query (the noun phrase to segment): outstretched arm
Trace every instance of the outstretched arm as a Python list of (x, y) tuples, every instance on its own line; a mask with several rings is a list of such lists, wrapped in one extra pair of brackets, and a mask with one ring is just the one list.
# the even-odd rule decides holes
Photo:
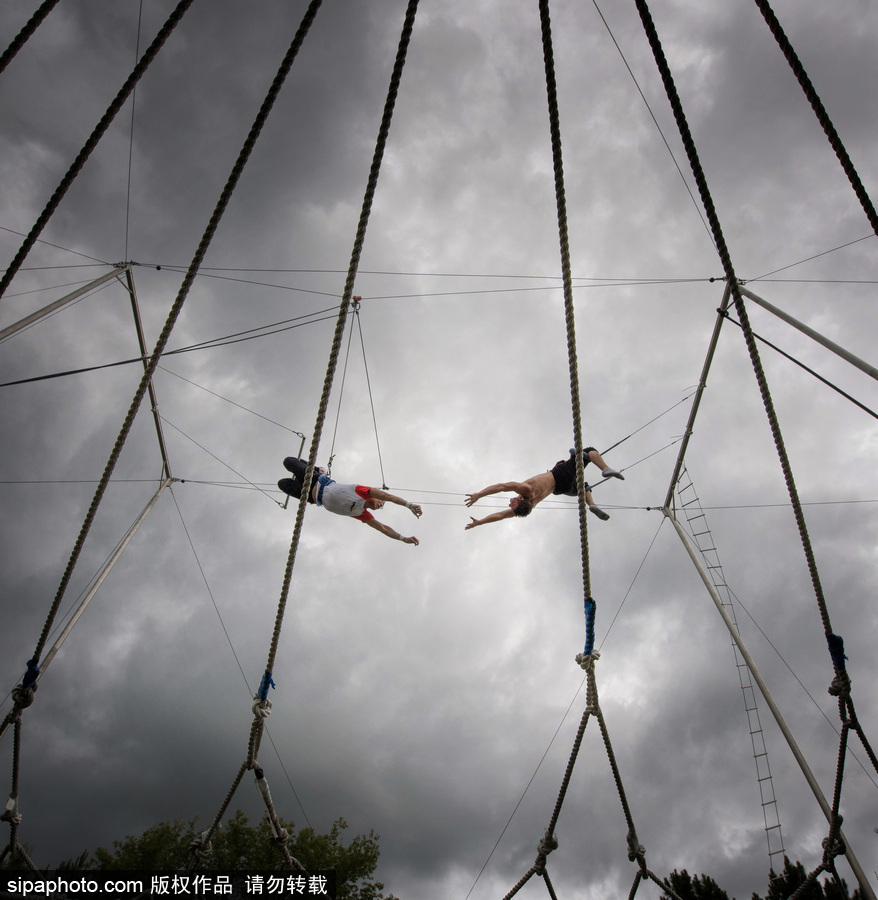
[(373, 518), (366, 521), (366, 524), (392, 539), (417, 546), (419, 542), (415, 536), (405, 537), (400, 534), (390, 527), (376, 519)]
[(507, 509), (497, 513), (491, 514), (480, 520), (473, 517), (471, 517), (472, 521), (464, 527), (466, 531), (477, 526), (491, 523), (512, 517), (514, 513), (512, 509)]
[(500, 483), (487, 487), (473, 494), (468, 494), (465, 503), (468, 508), (474, 505), (479, 499), (492, 494), (503, 492), (513, 492), (519, 494), (523, 497), (530, 499), (531, 488), (528, 484), (511, 482)]
[(374, 488), (370, 488), (369, 493), (371, 498), (404, 506), (410, 509), (416, 517), (420, 517), (422, 513), (421, 506), (407, 501), (405, 499), (389, 493), (381, 489)]

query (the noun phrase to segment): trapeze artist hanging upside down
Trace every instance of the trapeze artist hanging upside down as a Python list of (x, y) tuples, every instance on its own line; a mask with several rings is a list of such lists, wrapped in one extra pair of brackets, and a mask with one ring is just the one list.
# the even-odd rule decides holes
[[(480, 499), (491, 494), (503, 492), (518, 492), (509, 502), (509, 509), (489, 515), (482, 519), (471, 517), (472, 521), (465, 526), (465, 530), (509, 518), (527, 516), (535, 506), (551, 494), (556, 495), (577, 496), (575, 450), (571, 448), (569, 458), (556, 463), (552, 470), (533, 476), (522, 483), (514, 482), (499, 483), (467, 496), (466, 506), (471, 507)], [(583, 450), (583, 464), (593, 463), (599, 467), (604, 478), (613, 477), (624, 480), (624, 476), (619, 472), (610, 468), (594, 447), (588, 447)], [(603, 520), (609, 519), (609, 515), (594, 504), (589, 486), (585, 484), (585, 497), (589, 510)]]
[[(388, 502), (407, 507), (418, 518), (422, 513), (421, 507), (383, 490), (356, 484), (340, 484), (332, 480), (322, 468), (314, 468), (307, 502), (313, 503), (335, 514), (359, 520), (395, 540), (414, 545), (420, 544), (415, 536), (405, 537), (376, 519), (370, 511), (382, 508)], [(300, 500), (308, 461), (288, 456), (282, 464), (294, 477), (281, 479), (278, 483), (280, 490)]]

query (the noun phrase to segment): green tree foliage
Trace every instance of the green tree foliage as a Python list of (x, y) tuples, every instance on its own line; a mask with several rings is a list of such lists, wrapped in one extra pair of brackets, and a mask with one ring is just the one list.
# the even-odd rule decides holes
[[(384, 885), (372, 878), (380, 856), (379, 837), (372, 829), (368, 834), (355, 835), (346, 845), (344, 841), (347, 823), (340, 817), (326, 834), (318, 834), (311, 827), (295, 830), (292, 823), (280, 821), (289, 835), (287, 846), (291, 855), (308, 870), (334, 870), (336, 874), (337, 897), (341, 900), (398, 900), (392, 895), (383, 894)], [(191, 842), (199, 833), (195, 820), (178, 819), (153, 825), (141, 834), (114, 841), (112, 850), (101, 847), (80, 868), (137, 871), (185, 869), (191, 855)], [(272, 842), (271, 826), (264, 817), (257, 825), (251, 825), (246, 815), (240, 809), (212, 837), (212, 853), (199, 865), (199, 871), (270, 870), (278, 869), (285, 859)], [(84, 856), (75, 862), (83, 864)]]
[[(710, 877), (702, 874), (692, 877), (685, 869), (681, 872), (673, 871), (667, 878), (668, 883), (680, 900), (729, 900), (728, 894)], [(670, 894), (664, 894), (661, 900), (670, 900)]]
[[(667, 883), (681, 900), (729, 900), (729, 896), (713, 879), (705, 875), (691, 876), (685, 869), (681, 872), (674, 871), (668, 876)], [(751, 900), (787, 900), (807, 879), (808, 874), (801, 862), (792, 863), (785, 856), (783, 871), (778, 875), (772, 870), (769, 874), (768, 890), (764, 898), (753, 892)], [(862, 893), (858, 887), (851, 896), (843, 879), (838, 885), (833, 878), (824, 876), (823, 880), (817, 879), (803, 893), (802, 900), (864, 900)], [(670, 893), (663, 893), (661, 900), (671, 900)]]
[[(764, 900), (787, 900), (807, 879), (808, 873), (800, 862), (792, 863), (785, 855), (783, 871), (778, 875), (772, 869), (769, 874), (769, 885)], [(807, 887), (801, 896), (801, 900), (863, 900), (863, 895), (859, 888), (855, 889), (853, 895), (849, 894), (847, 886), (842, 878), (840, 885), (830, 876), (821, 881), (818, 877)], [(753, 893), (752, 900), (763, 900), (758, 894)]]

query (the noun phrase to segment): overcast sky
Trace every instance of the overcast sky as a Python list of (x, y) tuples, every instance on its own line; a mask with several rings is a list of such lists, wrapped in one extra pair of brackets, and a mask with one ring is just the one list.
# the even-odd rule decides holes
[[(260, 756), (280, 816), (325, 832), (337, 818), (381, 835), (380, 881), (404, 900), (503, 897), (530, 867), (549, 821), (586, 699), (576, 655), (584, 648), (582, 561), (575, 501), (548, 499), (529, 517), (467, 531), (466, 493), (549, 470), (574, 444), (555, 198), (538, 6), (521, 0), (423, 2), (416, 22), (354, 289), (363, 306), (349, 322), (317, 458), (339, 480), (386, 488), (423, 506), (422, 518), (390, 505), (379, 518), (421, 544), (410, 547), (312, 506), (307, 509), (274, 670), (273, 710)], [(234, 193), (168, 343), (170, 351), (245, 332), (250, 339), (165, 357), (153, 381), (174, 478), (42, 677), (34, 704), (23, 714), (18, 835), (43, 867), (176, 817), (212, 821), (246, 756), (253, 694), (265, 668), (296, 516), (276, 487), (284, 457), (310, 447), (337, 314), (406, 4), (325, 2)], [(766, 888), (769, 857), (748, 721), (729, 635), (670, 521), (661, 513), (723, 295), (723, 272), (635, 4), (563, 2), (552, 3), (584, 437), (626, 475), (594, 489), (610, 521), (587, 518), (591, 590), (597, 602), (597, 689), (639, 838), (652, 871), (706, 873), (739, 900)], [(304, 0), (200, 0), (187, 13), (67, 194), (0, 304), (2, 328), (130, 260), (148, 346), (153, 348), (233, 164), (306, 7)], [(874, 364), (876, 237), (810, 106), (754, 3), (656, 0), (652, 10), (739, 278), (751, 291)], [(746, 641), (826, 796), (833, 796), (838, 720), (822, 623), (782, 474), (740, 328), (725, 322), (685, 460)], [(753, 330), (867, 407), (862, 408), (764, 344), (759, 344), (803, 506), (834, 631), (844, 637), (857, 713), (874, 743), (878, 702), (874, 576), (878, 530), (878, 393), (873, 379), (751, 302)], [(1, 388), (2, 694), (18, 683), (33, 650), (142, 372), (138, 363)], [(174, 6), (173, 2), (62, 1), (0, 76), (0, 251), (7, 266), (102, 114)], [(865, 1), (838, 7), (779, 0), (774, 7), (872, 197), (878, 192), (878, 12)], [(627, 894), (637, 869), (627, 858), (626, 825), (596, 721), (590, 721), (562, 811), (548, 868), (559, 897), (591, 899)], [(139, 355), (129, 294), (115, 281), (3, 342), (0, 383), (121, 361)], [(60, 608), (59, 627), (159, 485), (162, 461), (148, 398), (136, 418)], [(813, 869), (828, 825), (762, 698), (758, 702), (787, 853)], [(842, 792), (845, 833), (870, 879), (878, 866), (878, 777), (853, 742)], [(38, 8), (37, 0), (7, 0), (0, 9), (4, 48)], [(263, 810), (249, 773), (230, 804), (256, 820)], [(12, 731), (0, 746), (0, 774), (11, 785)], [(504, 507), (507, 494), (473, 508), (479, 517)], [(535, 881), (521, 895), (546, 896)]]

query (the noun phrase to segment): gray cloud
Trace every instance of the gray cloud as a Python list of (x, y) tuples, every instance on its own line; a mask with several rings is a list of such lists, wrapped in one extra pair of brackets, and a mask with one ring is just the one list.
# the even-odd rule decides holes
[[(573, 444), (566, 337), (538, 12), (525, 4), (457, 4), (420, 10), (354, 291), (363, 297), (344, 380), (338, 371), (318, 455), (338, 479), (380, 485), (424, 505), (423, 518), (389, 505), (380, 518), (422, 542), (410, 548), (311, 508), (307, 512), (274, 670), (273, 711), (261, 755), (280, 815), (327, 830), (336, 817), (381, 834), (380, 878), (401, 898), (503, 896), (532, 865), (584, 710), (581, 551), (574, 503), (547, 501), (527, 520), (466, 532), (465, 493), (546, 470)], [(169, 343), (171, 350), (327, 310), (329, 320), (164, 360), (154, 379), (175, 483), (152, 512), (47, 671), (23, 725), (20, 837), (44, 866), (174, 817), (212, 820), (247, 752), (251, 697), (265, 667), (296, 511), (278, 507), (282, 459), (310, 438), (405, 4), (388, 1), (321, 10), (222, 221)], [(599, 447), (627, 478), (594, 488), (611, 521), (588, 520), (590, 579), (598, 604), (599, 696), (640, 840), (654, 872), (707, 872), (738, 899), (766, 888), (768, 860), (749, 730), (729, 638), (683, 548), (660, 512), (722, 294), (721, 266), (682, 178), (595, 8), (560, 3), (552, 9), (569, 219), (584, 440)], [(88, 163), (3, 300), (2, 328), (126, 258), (131, 259), (149, 347), (153, 346), (227, 176), (305, 6), (265, 2), (258, 10), (217, 2), (194, 5), (138, 87), (133, 124), (129, 104)], [(755, 8), (665, 2), (654, 10), (738, 274), (751, 289), (868, 361), (874, 342), (874, 238), (821, 130)], [(741, 332), (725, 323), (687, 456), (748, 644), (826, 794), (831, 794), (839, 740), (822, 624)], [(132, 365), (3, 389), (3, 684), (20, 680), (141, 373)], [(874, 740), (874, 580), (875, 419), (767, 348), (761, 348), (836, 631), (845, 637), (858, 714)], [(137, 12), (86, 2), (57, 8), (1, 78), (2, 255), (9, 260), (134, 62)], [(874, 15), (838, 17), (784, 2), (776, 8), (868, 187), (874, 182)], [(626, 827), (596, 721), (590, 721), (562, 812), (549, 872), (560, 895), (598, 897), (630, 888)], [(3, 343), (0, 382), (137, 356), (128, 295), (114, 284)], [(156, 489), (161, 465), (150, 409), (143, 404), (62, 605), (64, 616)], [(759, 705), (788, 854), (815, 867), (827, 827), (770, 715)], [(602, 10), (691, 188), (693, 181), (634, 7)], [(753, 328), (875, 410), (873, 381), (751, 303)], [(875, 781), (849, 753), (843, 795), (844, 828), (867, 873), (875, 869)], [(13, 4), (0, 10), (0, 28), (11, 40), (37, 4)], [(173, 6), (163, 1), (143, 11), (141, 53)], [(262, 807), (247, 778), (231, 803), (257, 818)], [(503, 495), (480, 502), (476, 515), (503, 507)]]

